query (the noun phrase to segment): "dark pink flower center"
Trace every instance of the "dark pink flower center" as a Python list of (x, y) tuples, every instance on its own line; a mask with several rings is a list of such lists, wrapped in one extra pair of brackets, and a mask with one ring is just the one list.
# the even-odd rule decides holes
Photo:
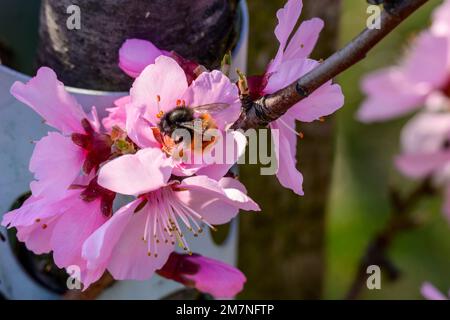
[(187, 81), (189, 85), (197, 78), (199, 74), (202, 70), (199, 70), (200, 65), (197, 63), (193, 61), (186, 59), (179, 55), (174, 51), (169, 52), (169, 56), (175, 60), (178, 63), (185, 73)]
[(251, 76), (247, 78), (248, 86), (250, 94), (250, 96), (253, 100), (257, 100), (258, 99), (264, 95), (264, 90), (267, 85), (268, 80), (268, 76), (269, 75), (265, 74), (261, 76)]
[(446, 84), (443, 88), (442, 91), (446, 96), (450, 98), (450, 79), (449, 79)]
[[(189, 259), (189, 255), (172, 252), (165, 265), (161, 269), (156, 272), (163, 277), (185, 284), (187, 286), (194, 286), (195, 284), (193, 280), (187, 278), (186, 275), (194, 275), (198, 273), (200, 269), (200, 266), (196, 264)], [(190, 256), (198, 256), (197, 254), (193, 254)]]
[(92, 127), (91, 123), (86, 119), (82, 119), (82, 125), (85, 131), (85, 134), (77, 133), (72, 134), (72, 141), (78, 146), (85, 150), (86, 154), (86, 159), (83, 165), (83, 171), (87, 174), (91, 173), (92, 170), (98, 170), (100, 165), (101, 164), (109, 159), (111, 155), (111, 149), (113, 142), (109, 135), (97, 133)]
[(98, 184), (97, 179), (98, 178), (94, 178), (85, 188), (81, 195), (81, 199), (87, 202), (91, 202), (95, 200), (100, 199), (101, 203), (101, 210), (102, 214), (109, 218), (112, 214), (112, 210), (113, 204), (116, 194), (115, 192), (109, 190), (104, 188)]

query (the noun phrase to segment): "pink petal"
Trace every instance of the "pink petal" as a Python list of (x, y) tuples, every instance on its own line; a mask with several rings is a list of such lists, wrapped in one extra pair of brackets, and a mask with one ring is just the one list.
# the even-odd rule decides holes
[(315, 18), (302, 22), (290, 41), (286, 49), (284, 54), (283, 61), (285, 61), (293, 59), (306, 58), (310, 55), (314, 48), (317, 42), (320, 33), (324, 26), (324, 22), (318, 18)]
[(84, 269), (85, 262), (81, 255), (81, 251), (84, 241), (98, 228), (107, 221), (107, 217), (102, 214), (100, 206), (100, 200), (96, 200), (92, 202), (87, 202), (78, 197), (73, 203), (71, 208), (61, 213), (61, 216), (55, 226), (51, 240), (53, 248), (53, 257), (55, 262), (60, 268), (72, 265), (77, 265)]
[(183, 162), (176, 162), (172, 172), (173, 175), (181, 177), (191, 176), (197, 173), (199, 169), (203, 167), (203, 164), (187, 164)]
[(156, 123), (152, 123), (145, 118), (145, 106), (137, 106), (130, 104), (126, 109), (126, 131), (129, 138), (141, 148), (160, 147), (154, 136), (153, 132), (151, 128), (157, 126)]
[(278, 24), (275, 29), (275, 34), (280, 44), (278, 51), (275, 58), (271, 63), (269, 67), (267, 72), (269, 73), (277, 70), (279, 64), (282, 62), (284, 50), (285, 50), (289, 37), (293, 30), (300, 16), (302, 9), (303, 5), (301, 0), (288, 0), (288, 1), (283, 8), (277, 11)]
[(14, 226), (17, 230), (17, 235), (18, 239), (26, 244), (27, 248), (37, 254), (50, 252), (54, 248), (51, 239), (54, 228), (59, 219), (61, 211), (66, 209), (68, 205), (66, 198), (72, 198), (79, 195), (79, 191), (72, 190), (67, 192), (66, 197), (58, 201), (52, 201), (46, 198), (41, 198), (31, 197), (25, 201), (21, 207), (4, 215), (2, 225), (9, 228)]
[[(213, 179), (218, 180), (223, 177), (245, 152), (247, 144), (247, 140), (243, 133), (236, 131), (226, 131), (224, 140), (223, 136), (218, 138), (215, 143), (209, 148), (205, 149), (203, 156), (206, 157), (211, 157), (211, 161), (205, 159), (204, 161), (207, 165), (197, 171), (197, 175), (205, 175)], [(213, 158), (216, 162), (211, 164), (207, 164), (212, 162)]]
[(230, 178), (223, 178), (218, 182), (205, 176), (194, 176), (183, 180), (179, 186), (180, 189), (185, 189), (188, 191), (181, 191), (176, 193), (180, 200), (195, 211), (202, 215), (205, 220), (212, 224), (223, 224), (228, 222), (237, 215), (239, 209), (251, 211), (260, 211), (259, 206), (250, 198), (246, 194), (245, 187), (237, 180)]
[[(116, 245), (131, 219), (137, 206), (138, 206), (142, 200), (138, 199), (126, 205), (116, 212), (111, 219), (101, 226), (87, 238), (82, 247), (82, 256), (87, 262), (87, 267), (92, 270), (97, 269), (105, 269), (108, 264), (109, 259)], [(88, 277), (93, 277), (95, 274), (89, 274)], [(91, 279), (90, 282), (95, 281)]]
[[(390, 68), (372, 73), (363, 80), (362, 85), (363, 91), (369, 96), (363, 104), (358, 113), (358, 118), (362, 121), (367, 122), (384, 120), (404, 115), (415, 110), (423, 105), (428, 95), (435, 90), (439, 90), (447, 81), (448, 73), (447, 69), (450, 64), (450, 48), (448, 40), (443, 37), (437, 37), (428, 32), (423, 32), (414, 42), (408, 54), (404, 60), (399, 66)], [(433, 52), (433, 60), (429, 56), (429, 52)]]
[(126, 129), (126, 105), (131, 102), (131, 96), (125, 96), (114, 101), (115, 107), (110, 108), (106, 109), (108, 112), (108, 117), (103, 119), (102, 123), (105, 129), (110, 132), (114, 126), (117, 126), (124, 130)]
[(440, 169), (447, 164), (450, 160), (450, 151), (444, 152), (430, 153), (420, 154), (408, 154), (397, 156), (395, 160), (395, 163), (397, 167), (403, 174), (412, 178), (424, 178), (432, 174), (436, 171)]
[[(309, 122), (317, 120), (324, 116), (330, 115), (343, 106), (344, 102), (344, 97), (340, 86), (329, 81), (325, 84), (313, 92), (312, 94), (295, 105), (288, 111), (289, 116), (293, 117), (300, 121)], [(273, 93), (289, 85), (316, 67), (319, 62), (309, 59), (294, 59), (281, 63), (277, 71), (270, 76), (266, 87), (264, 93)]]
[(101, 121), (98, 114), (97, 108), (94, 106), (92, 106), (91, 111), (88, 116), (87, 118), (90, 124), (94, 130), (96, 132), (100, 132), (101, 126)]
[[(448, 37), (442, 37), (436, 36), (426, 30), (420, 34), (415, 40), (406, 57), (403, 63), (403, 69), (405, 73), (405, 77), (412, 83), (420, 85), (426, 85), (431, 89), (438, 89), (444, 85), (448, 79), (448, 69), (450, 66), (450, 42)], [(433, 58), (430, 60), (430, 52), (433, 52)]]
[(225, 129), (226, 125), (235, 122), (239, 116), (240, 112), (240, 105), (238, 87), (230, 81), (222, 72), (215, 70), (211, 72), (204, 72), (196, 79), (195, 79), (187, 90), (183, 97), (186, 101), (186, 105), (193, 107), (198, 106), (215, 103), (224, 103), (229, 105), (226, 109), (220, 112), (211, 114), (219, 129)]
[(163, 54), (161, 50), (160, 50), (149, 41), (145, 40), (137, 39), (127, 39), (123, 44), (119, 51), (119, 67), (127, 74), (132, 77), (136, 78), (142, 71), (147, 66), (154, 63), (157, 57)]
[(432, 112), (424, 111), (419, 113), (410, 120), (403, 128), (401, 134), (401, 138), (402, 154), (427, 154), (442, 151), (443, 147), (450, 137), (450, 113)]
[(403, 129), (401, 135), (402, 154), (396, 158), (396, 165), (401, 172), (406, 175), (415, 178), (421, 178), (435, 173), (449, 163), (450, 157), (450, 152), (444, 148), (445, 143), (450, 139), (450, 115), (438, 112), (421, 112), (410, 120)]
[(246, 281), (246, 277), (240, 270), (220, 261), (194, 254), (190, 256), (176, 253), (172, 253), (167, 262), (162, 269), (157, 272), (167, 278), (181, 283), (189, 287), (194, 287), (202, 292), (210, 294), (216, 298), (231, 298), (238, 294), (243, 288), (243, 286)]
[(428, 300), (450, 300), (446, 297), (438, 290), (431, 284), (427, 282), (426, 282), (422, 285), (421, 290), (421, 294)]
[(344, 96), (340, 86), (329, 81), (316, 90), (309, 96), (293, 106), (287, 113), (292, 117), (303, 122), (311, 122), (332, 114), (342, 107), (344, 104)]
[(260, 211), (260, 206), (249, 197), (247, 195), (247, 191), (244, 185), (236, 179), (227, 177), (226, 177), (219, 180), (219, 185), (223, 190), (229, 200), (231, 200), (233, 204), (239, 205), (239, 208), (244, 210), (251, 211)]
[[(20, 227), (17, 228), (17, 236), (18, 240), (25, 243), (27, 249), (38, 255), (51, 252), (53, 248), (51, 241), (51, 239), (56, 222), (58, 218), (52, 218), (46, 218), (40, 221), (40, 223), (35, 225)], [(43, 225), (47, 226), (44, 229)]]
[(83, 291), (87, 290), (90, 286), (92, 284), (99, 280), (102, 276), (104, 274), (105, 270), (104, 268), (98, 268), (96, 269), (85, 269), (81, 271), (81, 279), (80, 279), (83, 284), (83, 288), (82, 291)]
[(448, 36), (450, 35), (450, 1), (444, 1), (443, 4), (436, 9), (433, 14), (433, 23), (431, 29), (433, 33), (437, 35)]
[(358, 119), (364, 122), (381, 121), (404, 115), (417, 109), (425, 102), (426, 96), (429, 92), (429, 88), (423, 88), (412, 85), (399, 68), (391, 68), (384, 70), (378, 71), (366, 77), (362, 83), (362, 89), (368, 96), (360, 108), (357, 115)]
[[(131, 218), (127, 224), (119, 240), (114, 248), (109, 261), (108, 266), (109, 271), (115, 279), (120, 280), (126, 279), (141, 280), (149, 279), (157, 269), (160, 269), (166, 262), (170, 254), (174, 250), (174, 246), (169, 241), (167, 244), (162, 240), (157, 246), (157, 257), (154, 250), (149, 257), (149, 250), (148, 243), (142, 240), (144, 234), (145, 226), (148, 214), (157, 214), (148, 212), (149, 208), (148, 206), (136, 213), (131, 212)], [(161, 233), (157, 232), (158, 239), (164, 239)]]
[(131, 98), (134, 105), (147, 107), (145, 117), (153, 123), (158, 123), (157, 115), (159, 111), (168, 111), (174, 108), (178, 99), (181, 99), (188, 86), (185, 74), (182, 68), (178, 65), (176, 61), (171, 58), (164, 56), (160, 56), (156, 59), (154, 64), (148, 65), (136, 79), (130, 92)]
[(59, 130), (65, 134), (70, 134), (76, 132), (85, 133), (81, 125), (81, 120), (87, 117), (82, 108), (77, 102), (74, 97), (69, 94), (65, 89), (63, 84), (58, 80), (54, 71), (46, 67), (41, 67), (38, 71), (36, 76), (26, 84), (19, 82), (15, 82), (11, 88), (11, 94), (19, 100), (32, 108), (36, 112), (45, 119), (47, 124)]
[(227, 223), (231, 221), (239, 212), (239, 208), (233, 204), (227, 203), (217, 198), (212, 198), (211, 194), (200, 192), (186, 191), (182, 191), (177, 193), (179, 200), (186, 204), (190, 208), (202, 216), (204, 220), (213, 225), (219, 225)]
[(172, 162), (160, 149), (154, 148), (143, 149), (132, 155), (124, 155), (105, 164), (100, 170), (98, 180), (99, 185), (105, 188), (118, 193), (129, 195), (138, 195), (155, 190), (165, 185), (170, 177), (172, 170)]
[(39, 198), (32, 196), (25, 201), (21, 207), (6, 214), (3, 217), (2, 225), (9, 227), (15, 227), (18, 229), (21, 227), (29, 227), (37, 224), (42, 225), (40, 221), (47, 220), (52, 220), (52, 218), (58, 215), (60, 211), (65, 209), (68, 205), (65, 199), (79, 193), (73, 190), (69, 190), (64, 197), (57, 201), (46, 198), (39, 197)]
[(289, 85), (313, 69), (318, 65), (318, 62), (310, 59), (294, 59), (281, 63), (278, 68), (274, 73), (270, 75), (266, 86), (264, 90), (264, 94), (270, 94), (275, 92)]
[(148, 212), (148, 207), (145, 207), (138, 212), (135, 212), (136, 207), (140, 204), (140, 200), (136, 200), (121, 209), (107, 222), (89, 237), (84, 244), (83, 249), (83, 256), (87, 261), (88, 269), (93, 271), (86, 280), (85, 286), (96, 280), (105, 266), (116, 280), (122, 280), (126, 279), (135, 280), (144, 280), (150, 278), (156, 269), (161, 268), (165, 263), (168, 257), (173, 250), (173, 245), (169, 244), (160, 243), (158, 247), (158, 256), (152, 255), (148, 256), (148, 243), (142, 240)]
[(56, 132), (50, 132), (47, 136), (41, 139), (36, 145), (30, 161), (30, 171), (34, 173), (34, 177), (39, 181), (32, 182), (32, 189), (34, 197), (43, 196), (56, 198), (64, 194), (80, 173), (85, 157), (84, 151), (73, 143), (69, 137), (66, 137)]
[(296, 145), (297, 137), (295, 134), (295, 119), (294, 119), (288, 115), (285, 115), (270, 124), (273, 134), (278, 134), (278, 142), (275, 138), (273, 142), (277, 159), (278, 165), (277, 177), (281, 185), (286, 188), (290, 189), (299, 195), (305, 195), (302, 188), (303, 180), (303, 176), (296, 168)]

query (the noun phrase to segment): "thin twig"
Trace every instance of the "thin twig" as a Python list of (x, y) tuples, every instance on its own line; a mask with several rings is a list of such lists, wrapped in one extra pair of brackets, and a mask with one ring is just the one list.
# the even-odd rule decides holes
[(377, 265), (385, 271), (389, 280), (396, 280), (399, 275), (399, 271), (387, 256), (387, 252), (392, 243), (399, 234), (414, 228), (420, 225), (418, 221), (411, 217), (411, 213), (414, 209), (424, 198), (433, 194), (435, 190), (431, 187), (430, 179), (425, 179), (420, 185), (409, 194), (406, 198), (402, 199), (399, 197), (397, 192), (393, 192), (391, 199), (393, 211), (384, 229), (377, 233), (373, 239), (369, 244), (363, 256), (360, 261), (356, 276), (346, 296), (346, 299), (356, 299), (360, 294), (365, 285), (367, 278), (367, 267), (371, 265)]
[(252, 105), (244, 107), (241, 116), (235, 123), (232, 128), (245, 130), (251, 128), (256, 128), (266, 126), (272, 121), (277, 119), (290, 109), (294, 105), (309, 95), (321, 86), (338, 75), (363, 59), (369, 51), (409, 16), (429, 0), (402, 0), (388, 11), (383, 11), (381, 15), (381, 29), (369, 29), (367, 28), (343, 48), (335, 53), (314, 69), (290, 85), (283, 89), (254, 101)]

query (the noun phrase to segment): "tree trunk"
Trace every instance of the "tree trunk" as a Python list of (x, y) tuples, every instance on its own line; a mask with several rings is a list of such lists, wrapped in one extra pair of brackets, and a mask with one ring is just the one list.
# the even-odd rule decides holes
[[(38, 53), (38, 65), (47, 65), (55, 70), (61, 81), (70, 86), (103, 90), (128, 90), (132, 80), (118, 68), (118, 49), (127, 38), (138, 38), (150, 40), (161, 49), (174, 50), (186, 58), (195, 60), (209, 67), (216, 67), (225, 53), (233, 47), (237, 36), (236, 12), (238, 0), (198, 0), (194, 1), (184, 0), (110, 0), (106, 1), (90, 0), (43, 0), (41, 8), (41, 20), (39, 32), (40, 42)], [(71, 4), (80, 6), (81, 28), (71, 30), (66, 27), (67, 20), (70, 16), (66, 10)]]
[[(302, 125), (300, 129), (306, 137), (298, 143), (299, 168), (304, 176), (305, 197), (300, 197), (281, 187), (274, 177), (266, 176), (259, 176), (259, 168), (244, 166), (241, 171), (241, 179), (248, 188), (251, 195), (260, 202), (263, 212), (257, 215), (241, 216), (240, 245), (240, 266), (248, 278), (249, 286), (243, 294), (244, 298), (318, 299), (322, 297), (325, 267), (325, 230), (326, 212), (333, 165), (334, 141), (333, 119), (329, 118), (324, 122), (317, 122)], [(340, 0), (305, 0), (303, 19), (318, 16), (325, 21), (325, 29), (322, 31), (318, 46), (312, 56), (317, 59), (326, 58), (337, 49), (340, 9)]]

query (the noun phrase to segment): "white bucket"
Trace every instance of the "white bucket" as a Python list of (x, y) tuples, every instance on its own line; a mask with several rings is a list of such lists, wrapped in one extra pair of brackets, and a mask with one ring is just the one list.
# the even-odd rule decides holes
[[(29, 160), (34, 146), (31, 141), (39, 139), (47, 134), (52, 129), (42, 123), (41, 119), (37, 114), (17, 100), (9, 93), (11, 85), (16, 81), (27, 82), (30, 77), (4, 66), (0, 65), (0, 167), (2, 171), (0, 178), (0, 219), (5, 212), (9, 211), (13, 203), (22, 195), (29, 190), (29, 184), (33, 178), (28, 169)], [(13, 252), (8, 239), (0, 242), (0, 294), (9, 299), (60, 299), (59, 295), (43, 286), (33, 279), (24, 269)], [(102, 293), (99, 299), (158, 299), (168, 295), (183, 287), (178, 283), (156, 276), (147, 281), (119, 281)], [(232, 224), (227, 239), (219, 246), (214, 243), (209, 232), (198, 238), (186, 235), (192, 251), (235, 265), (237, 256), (238, 225), (236, 219)], [(98, 108), (100, 115), (104, 114), (105, 108), (112, 107), (113, 101), (126, 93), (96, 91), (67, 87), (87, 112), (93, 104)], [(248, 28), (248, 11), (246, 1), (240, 1), (241, 17), (241, 31), (238, 43), (233, 53), (233, 60), (232, 70), (238, 68), (245, 71), (247, 62)], [(4, 227), (0, 227), (0, 232), (6, 236), (7, 232)]]

